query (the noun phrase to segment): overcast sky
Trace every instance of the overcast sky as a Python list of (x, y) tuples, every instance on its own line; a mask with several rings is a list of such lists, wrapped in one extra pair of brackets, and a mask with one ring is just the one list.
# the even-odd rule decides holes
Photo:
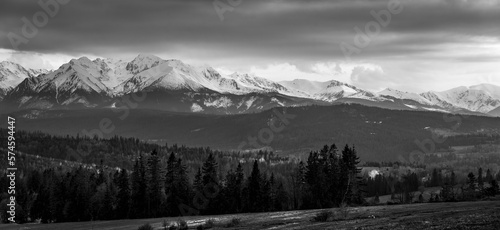
[[(225, 11), (221, 20), (212, 0), (73, 0), (61, 6), (59, 10), (26, 44), (22, 43), (15, 50), (7, 34), (12, 33), (22, 36), (23, 16), (33, 22), (33, 16), (44, 9), (37, 3), (49, 0), (0, 0), (0, 60), (11, 60), (32, 68), (55, 68), (75, 57), (87, 56), (91, 58), (104, 57), (131, 59), (139, 53), (153, 54), (166, 59), (180, 59), (189, 64), (213, 66), (223, 73), (249, 72), (277, 81), (299, 78), (321, 81), (334, 79), (350, 83), (365, 89), (377, 91), (389, 87), (409, 91), (445, 90), (456, 86), (489, 83), (500, 85), (500, 0), (391, 0), (400, 4), (399, 12), (391, 13), (391, 19), (384, 27), (369, 12), (388, 12), (388, 0), (244, 0), (231, 11)], [(372, 35), (366, 48), (355, 45), (356, 27), (365, 32), (365, 25), (380, 25), (380, 33)], [(357, 50), (347, 59), (341, 44), (349, 44)], [(238, 2), (238, 0), (220, 0), (221, 3)]]

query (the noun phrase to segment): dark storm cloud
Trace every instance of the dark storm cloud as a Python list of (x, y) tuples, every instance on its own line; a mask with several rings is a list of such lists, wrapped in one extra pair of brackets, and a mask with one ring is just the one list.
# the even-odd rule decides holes
[[(352, 42), (355, 35), (354, 27), (364, 28), (366, 23), (373, 20), (370, 11), (386, 10), (388, 1), (384, 0), (343, 0), (337, 1), (307, 0), (245, 0), (231, 12), (225, 12), (223, 22), (219, 18), (211, 0), (73, 0), (66, 5), (62, 6), (58, 14), (48, 22), (29, 43), (20, 45), (19, 50), (47, 53), (60, 53), (73, 54), (88, 53), (104, 56), (112, 56), (117, 53), (166, 53), (190, 55), (201, 58), (216, 58), (239, 57), (278, 60), (319, 60), (340, 58), (344, 55), (339, 49), (340, 42)], [(393, 56), (435, 51), (439, 45), (465, 42), (463, 35), (476, 35), (500, 38), (500, 7), (496, 0), (455, 1), (435, 0), (401, 0), (404, 7), (403, 13), (394, 15), (389, 26), (382, 29), (380, 36), (374, 39), (372, 44), (360, 53), (361, 58), (376, 56)], [(21, 35), (22, 17), (31, 18), (34, 13), (41, 10), (38, 1), (16, 0), (1, 0), (0, 5), (0, 47), (9, 49), (13, 48), (6, 36), (9, 31)]]

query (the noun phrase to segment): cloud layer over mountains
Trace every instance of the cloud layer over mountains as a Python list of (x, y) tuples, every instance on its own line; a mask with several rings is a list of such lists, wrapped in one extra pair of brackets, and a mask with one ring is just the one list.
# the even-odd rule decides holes
[[(82, 1), (74, 0), (61, 7), (57, 14), (26, 44), (21, 45), (15, 52), (23, 51), (25, 56), (31, 56), (33, 60), (19, 58), (34, 69), (51, 64), (55, 69), (71, 57), (87, 56), (96, 57), (120, 57), (131, 58), (138, 53), (153, 53), (165, 58), (178, 58), (192, 63), (205, 64), (234, 71), (260, 70), (262, 76), (274, 80), (292, 80), (288, 75), (302, 75), (314, 80), (329, 80), (333, 78), (338, 65), (344, 65), (344, 72), (336, 75), (335, 79), (373, 90), (382, 90), (381, 81), (408, 90), (443, 90), (450, 87), (475, 84), (482, 82), (500, 84), (496, 64), (500, 59), (500, 31), (497, 26), (500, 21), (500, 5), (498, 0), (355, 0), (328, 1), (324, 0), (301, 1), (297, 0), (244, 0), (231, 11), (225, 11), (223, 22), (219, 19), (212, 1), (193, 0), (189, 1), (178, 0), (166, 1), (149, 0), (139, 1), (132, 0)], [(339, 45), (343, 42), (351, 43), (356, 35), (355, 27), (363, 29), (368, 22), (375, 20), (370, 12), (386, 10), (390, 1), (400, 2), (403, 8), (401, 13), (392, 15), (390, 22), (361, 52), (347, 62)], [(12, 47), (7, 36), (9, 32), (20, 34), (23, 26), (22, 17), (30, 18), (43, 8), (35, 1), (5, 0), (0, 2), (0, 48), (11, 51)], [(358, 72), (368, 65), (378, 66), (381, 71), (366, 70), (362, 73)], [(316, 65), (330, 66), (327, 71), (317, 72)], [(11, 57), (5, 51), (3, 57)], [(52, 55), (42, 57), (35, 54)]]

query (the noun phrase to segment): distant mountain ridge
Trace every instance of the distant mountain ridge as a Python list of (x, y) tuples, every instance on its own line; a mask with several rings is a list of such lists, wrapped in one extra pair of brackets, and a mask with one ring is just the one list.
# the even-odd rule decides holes
[[(102, 118), (110, 118), (117, 127), (112, 133), (102, 133), (106, 137), (120, 136), (131, 137), (158, 143), (176, 143), (188, 146), (209, 146), (214, 149), (233, 150), (254, 150), (267, 145), (279, 153), (294, 154), (307, 153), (329, 142), (334, 142), (339, 146), (355, 143), (356, 147), (364, 160), (393, 161), (401, 155), (408, 159), (409, 154), (416, 150), (426, 151), (416, 141), (430, 140), (441, 132), (448, 132), (452, 135), (496, 135), (500, 133), (500, 118), (481, 116), (464, 116), (452, 115), (447, 118), (461, 118), (453, 121), (443, 119), (442, 113), (404, 110), (390, 110), (354, 104), (341, 104), (328, 106), (307, 106), (263, 111), (259, 113), (251, 113), (232, 115), (222, 115), (191, 113), (181, 113), (144, 109), (132, 110), (124, 123), (119, 118), (122, 114), (109, 109), (40, 110), (20, 111), (9, 114), (16, 117), (17, 129), (43, 132), (61, 135), (87, 135), (86, 131), (98, 129)], [(285, 128), (279, 132), (274, 133), (273, 142), (266, 144), (258, 137), (264, 128), (272, 128), (271, 119), (276, 116), (276, 112), (291, 115)], [(250, 138), (256, 137), (257, 144), (250, 144)], [(275, 127), (280, 127), (284, 124), (276, 121)], [(243, 140), (248, 142), (247, 146), (240, 146)], [(0, 115), (0, 119), (7, 120), (6, 115)], [(7, 127), (7, 123), (0, 123), (0, 127)], [(442, 143), (434, 143), (438, 146)]]
[(298, 106), (316, 104), (355, 103), (392, 109), (442, 111), (440, 112), (470, 113), (497, 116), (500, 105), (500, 86), (485, 84), (468, 87), (460, 87), (441, 92), (427, 92), (419, 94), (400, 91), (395, 89), (387, 89), (380, 92), (371, 92), (352, 85), (334, 80), (321, 82), (298, 79), (291, 81), (276, 82), (250, 74), (234, 73), (230, 75), (223, 75), (213, 68), (192, 66), (176, 59), (165, 60), (153, 55), (140, 54), (131, 61), (108, 59), (99, 59), (91, 60), (86, 57), (72, 60), (53, 71), (28, 69), (11, 62), (0, 62), (0, 99), (5, 108), (16, 110), (28, 108), (46, 109), (63, 108), (86, 108), (113, 107), (117, 98), (133, 93), (146, 92), (150, 95), (140, 106), (148, 108), (172, 111), (229, 114), (255, 112), (279, 106)]
[(25, 79), (30, 77), (34, 77), (48, 72), (48, 70), (38, 69), (32, 69), (26, 68), (16, 63), (7, 61), (0, 62), (0, 100), (11, 90), (21, 83)]
[(439, 105), (445, 108), (456, 107), (484, 113), (487, 113), (499, 107), (500, 105), (500, 97), (494, 98), (497, 96), (489, 92), (482, 89), (478, 86), (473, 86), (471, 87), (460, 87), (441, 92), (429, 92), (420, 94), (425, 98), (431, 102), (431, 103)]

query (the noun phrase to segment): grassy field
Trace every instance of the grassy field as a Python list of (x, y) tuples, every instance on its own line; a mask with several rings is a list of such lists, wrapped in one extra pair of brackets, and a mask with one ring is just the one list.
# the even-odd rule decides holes
[[(404, 229), (500, 229), (500, 201), (479, 201), (477, 202), (434, 203), (388, 206), (380, 206), (347, 208), (347, 218), (343, 218), (343, 210), (337, 209), (331, 209), (334, 214), (333, 219), (326, 222), (315, 222), (310, 220), (324, 210), (314, 210), (232, 215), (189, 217), (182, 218), (188, 222), (190, 230), (210, 219), (214, 219), (218, 227), (212, 229), (316, 229), (387, 229), (395, 230)], [(169, 222), (175, 222), (180, 218), (158, 218), (156, 219), (123, 220), (70, 223), (46, 224), (0, 225), (0, 230), (30, 229), (51, 230), (72, 230), (95, 229), (118, 230), (136, 230), (141, 224), (149, 223), (156, 229), (162, 229), (162, 223), (165, 219)], [(237, 227), (227, 228), (224, 225), (234, 218), (238, 218), (242, 221)]]

